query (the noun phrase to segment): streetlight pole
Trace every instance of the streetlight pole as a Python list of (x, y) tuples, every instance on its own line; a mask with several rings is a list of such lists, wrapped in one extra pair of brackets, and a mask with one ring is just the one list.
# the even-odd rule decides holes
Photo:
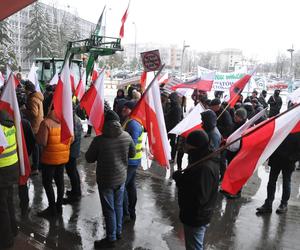
[(293, 90), (293, 79), (294, 75), (293, 68), (293, 51), (294, 53), (293, 44), (292, 47), (289, 49), (287, 49), (288, 53), (289, 51), (291, 56), (290, 59), (290, 70), (289, 77), (288, 92), (292, 92)]
[(180, 75), (180, 79), (182, 80), (183, 65), (184, 53), (186, 48), (190, 47), (190, 45), (186, 45), (185, 42), (186, 41), (183, 41), (183, 45), (182, 54), (181, 60)]

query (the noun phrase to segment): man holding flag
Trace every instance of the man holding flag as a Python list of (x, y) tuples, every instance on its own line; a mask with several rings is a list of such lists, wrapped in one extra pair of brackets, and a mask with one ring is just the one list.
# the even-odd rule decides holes
[(19, 166), (18, 161), (17, 145), (16, 136), (16, 129), (13, 121), (5, 110), (0, 110), (0, 124), (5, 136), (7, 142), (4, 144), (7, 144), (3, 151), (3, 143), (1, 143), (0, 166), (0, 222), (0, 248), (8, 248), (13, 246), (14, 242), (14, 238), (17, 234), (17, 227), (15, 217), (15, 212), (13, 200), (13, 185), (18, 183), (19, 172), (18, 169)]

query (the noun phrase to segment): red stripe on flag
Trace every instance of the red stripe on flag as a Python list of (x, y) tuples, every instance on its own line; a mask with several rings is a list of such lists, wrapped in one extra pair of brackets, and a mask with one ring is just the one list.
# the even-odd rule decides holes
[[(225, 191), (231, 194), (236, 194), (243, 186), (252, 175), (255, 170), (257, 162), (264, 151), (272, 136), (274, 132), (275, 126), (275, 118), (274, 120), (259, 128), (255, 131), (247, 135), (242, 138), (242, 146), (239, 152), (229, 165), (225, 173), (221, 187)], [(252, 128), (253, 130), (256, 128)]]
[(183, 133), (180, 135), (186, 138), (190, 133), (196, 130), (203, 130), (202, 125), (202, 123), (193, 127), (188, 130), (187, 130)]
[(229, 90), (230, 96), (230, 100), (228, 102), (231, 108), (233, 108), (238, 100), (239, 99), (239, 95), (243, 90), (250, 79), (251, 79), (252, 75), (249, 75), (247, 74), (232, 85)]

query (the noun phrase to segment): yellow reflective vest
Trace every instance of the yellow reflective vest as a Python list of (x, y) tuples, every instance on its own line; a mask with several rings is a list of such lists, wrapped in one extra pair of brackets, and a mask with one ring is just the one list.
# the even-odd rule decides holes
[(1, 125), (3, 131), (5, 135), (8, 145), (5, 149), (0, 155), (0, 168), (10, 166), (18, 162), (17, 144), (16, 137), (16, 130), (15, 126), (9, 127), (11, 128)]
[[(135, 156), (132, 158), (128, 158), (131, 160), (137, 160), (142, 159), (142, 147), (143, 137), (144, 133), (142, 132), (140, 136), (138, 138), (137, 142), (135, 146), (136, 152)], [(125, 131), (127, 124), (133, 119), (128, 119), (130, 120), (127, 120), (123, 126), (123, 127)], [(140, 124), (142, 127), (142, 131), (144, 131), (144, 129), (142, 125)]]

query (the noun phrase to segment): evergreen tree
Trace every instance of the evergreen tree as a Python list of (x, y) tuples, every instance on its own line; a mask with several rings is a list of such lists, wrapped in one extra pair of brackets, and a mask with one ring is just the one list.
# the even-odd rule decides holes
[(55, 23), (50, 22), (50, 17), (48, 13), (46, 11), (46, 21), (48, 25), (48, 33), (50, 41), (51, 50), (50, 55), (50, 57), (57, 57), (60, 55), (60, 51), (58, 38), (59, 38), (57, 26)]
[(10, 31), (9, 24), (7, 21), (8, 20), (4, 20), (0, 22), (0, 67), (2, 70), (5, 69), (7, 63), (10, 62), (11, 64), (12, 69), (16, 69), (17, 68), (17, 64), (16, 57), (13, 47), (13, 41), (9, 36)]
[(42, 7), (39, 3), (35, 3), (32, 10), (30, 11), (31, 21), (26, 27), (25, 38), (29, 39), (29, 43), (28, 44), (25, 48), (29, 50), (29, 51), (25, 59), (36, 57), (47, 57), (51, 56), (51, 44), (49, 31), (49, 27), (46, 19), (46, 15)]
[(74, 14), (72, 23), (71, 40), (75, 41), (78, 40), (79, 40), (83, 38), (80, 32), (79, 19), (77, 15), (75, 15)]
[(65, 12), (62, 18), (61, 23), (59, 27), (59, 34), (60, 56), (63, 57), (64, 57), (67, 47), (68, 42), (72, 40), (71, 37), (71, 31), (70, 27), (72, 26), (69, 20), (70, 20), (70, 17), (68, 13), (66, 12)]

